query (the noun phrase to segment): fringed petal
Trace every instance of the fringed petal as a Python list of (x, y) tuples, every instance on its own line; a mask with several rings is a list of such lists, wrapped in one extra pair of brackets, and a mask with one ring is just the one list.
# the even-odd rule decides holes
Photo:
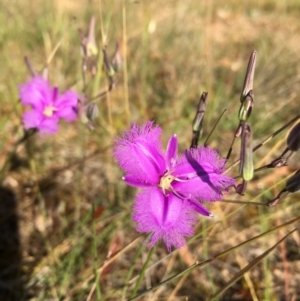
[(153, 185), (140, 181), (140, 179), (135, 176), (129, 175), (128, 175), (122, 178), (128, 185), (139, 188), (148, 188), (152, 186)]
[(62, 95), (58, 96), (54, 104), (54, 105), (57, 110), (55, 113), (59, 118), (63, 118), (67, 121), (69, 122), (73, 121), (77, 118), (78, 114), (78, 94), (70, 90), (69, 90), (62, 94)]
[(235, 182), (234, 179), (223, 174), (225, 160), (221, 158), (217, 151), (214, 150), (207, 147), (199, 147), (201, 148), (185, 151), (179, 159), (177, 164), (172, 174), (181, 181), (172, 182), (173, 189), (188, 198), (198, 198), (202, 201), (213, 201), (222, 199), (224, 191), (228, 191), (229, 187), (233, 186)]
[(185, 237), (189, 237), (193, 235), (193, 228), (196, 222), (196, 216), (189, 203), (185, 200), (180, 199), (172, 194), (165, 196), (159, 188), (154, 187), (145, 190), (138, 194), (135, 200), (133, 218), (137, 224), (137, 231), (147, 233), (151, 233), (149, 240), (152, 247), (159, 239), (163, 240), (167, 247), (168, 251), (171, 251), (171, 247), (179, 248), (185, 245)]
[(163, 174), (165, 172), (166, 166), (160, 145), (159, 136), (161, 132), (161, 129), (157, 127), (152, 127), (152, 122), (149, 122), (139, 128), (136, 124), (132, 125), (130, 130), (125, 132), (122, 137), (118, 138), (114, 147), (114, 155), (121, 167), (125, 172), (127, 177), (128, 176), (136, 177), (137, 182), (154, 185), (159, 183), (160, 178)]
[(59, 130), (58, 123), (59, 120), (56, 118), (44, 118), (41, 122), (38, 128), (41, 134), (41, 135), (46, 134), (53, 134), (57, 132)]
[(40, 129), (39, 128), (40, 124), (43, 118), (43, 116), (40, 112), (33, 110), (32, 110), (25, 112), (23, 115), (23, 119), (24, 127), (26, 130), (32, 128)]
[(52, 89), (48, 81), (47, 81), (40, 76), (35, 76), (34, 78), (30, 80), (25, 84), (19, 86), (19, 96), (21, 101), (23, 105), (31, 105), (34, 109), (43, 111), (44, 106), (51, 105), (52, 103)]
[(204, 216), (206, 216), (211, 217), (212, 215), (209, 210), (202, 205), (199, 201), (192, 199), (188, 199), (188, 201), (193, 210), (194, 210), (198, 213)]

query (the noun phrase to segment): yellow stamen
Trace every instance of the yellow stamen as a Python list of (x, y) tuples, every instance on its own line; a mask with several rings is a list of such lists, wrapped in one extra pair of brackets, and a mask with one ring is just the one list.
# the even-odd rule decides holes
[(53, 112), (58, 110), (56, 108), (52, 106), (48, 106), (47, 108), (46, 106), (43, 112), (44, 115), (48, 117), (52, 117), (53, 116)]
[(165, 195), (166, 191), (171, 191), (172, 189), (171, 182), (172, 184), (172, 181), (176, 178), (173, 176), (168, 174), (164, 176), (160, 179), (160, 182), (158, 186), (161, 188), (162, 188), (163, 193), (164, 193)]

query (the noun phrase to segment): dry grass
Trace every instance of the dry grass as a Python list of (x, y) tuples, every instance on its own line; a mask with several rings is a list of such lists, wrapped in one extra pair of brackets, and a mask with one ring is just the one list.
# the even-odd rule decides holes
[[(255, 145), (299, 113), (300, 75), (299, 13), (300, 5), (297, 0), (232, 1), (152, 1), (148, 3), (144, 1), (21, 1), (13, 3), (3, 0), (0, 5), (0, 47), (1, 51), (0, 64), (1, 131), (0, 160), (2, 186), (0, 192), (0, 229), (2, 245), (0, 252), (0, 300), (127, 300), (132, 294), (135, 284), (150, 250), (135, 230), (130, 215), (135, 189), (127, 188), (120, 180), (121, 172), (111, 157), (111, 146), (116, 135), (134, 121), (142, 122), (153, 118), (164, 130), (164, 144), (173, 132), (178, 134), (181, 151), (189, 146), (191, 138), (191, 125), (198, 99), (202, 91), (209, 92), (204, 134), (206, 136), (225, 107), (227, 112), (215, 132), (211, 144), (225, 156), (238, 122), (239, 99), (248, 57), (253, 49), (259, 51), (254, 86), (255, 102), (250, 121), (253, 127)], [(120, 40), (127, 60), (127, 68), (119, 77), (117, 87), (106, 97), (99, 101), (100, 114), (92, 133), (80, 122), (70, 125), (63, 124), (57, 135), (40, 138), (37, 134), (19, 147), (7, 171), (8, 154), (14, 142), (22, 136), (21, 117), (23, 108), (19, 102), (17, 88), (28, 76), (23, 60), (24, 54), (29, 56), (36, 70), (41, 70), (55, 46), (62, 38), (60, 46), (49, 66), (50, 79), (63, 88), (82, 90), (78, 28), (86, 29), (91, 15), (96, 15), (98, 44), (107, 37), (109, 53), (113, 52), (115, 40)], [(158, 243), (138, 292), (140, 292), (186, 269), (197, 261), (205, 260), (299, 216), (300, 203), (296, 195), (273, 208), (220, 202), (208, 205), (214, 215), (213, 219), (200, 218), (195, 236), (186, 247), (168, 254), (163, 244)], [(271, 247), (297, 225), (293, 223), (231, 252), (164, 285), (139, 300), (206, 300), (225, 286), (242, 269)], [(222, 294), (219, 300), (300, 300), (299, 282), (300, 258), (299, 254), (300, 238), (298, 229)], [(259, 173), (249, 185), (244, 198), (232, 193), (226, 199), (265, 202), (278, 194), (283, 186), (285, 177), (300, 166), (296, 159), (287, 167)], [(285, 132), (260, 149), (255, 156), (256, 167), (268, 163), (285, 149)], [(87, 91), (90, 97), (105, 89), (107, 82), (100, 72), (97, 81), (91, 80)], [(238, 143), (234, 150), (232, 160), (238, 157)], [(126, 31), (122, 21), (126, 12)], [(129, 111), (125, 100), (129, 99)]]

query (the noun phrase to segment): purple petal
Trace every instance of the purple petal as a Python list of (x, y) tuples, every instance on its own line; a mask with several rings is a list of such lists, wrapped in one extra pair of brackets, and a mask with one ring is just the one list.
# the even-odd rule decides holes
[(38, 110), (43, 110), (44, 106), (49, 105), (51, 105), (52, 101), (52, 90), (48, 81), (47, 81), (40, 76), (35, 76), (34, 78), (29, 81), (25, 84), (19, 86), (19, 96), (23, 105), (30, 105), (34, 108)]
[(227, 191), (230, 187), (234, 185), (235, 181), (234, 179), (223, 174), (225, 160), (220, 157), (217, 151), (214, 150), (207, 147), (202, 147), (197, 149), (192, 149), (183, 153), (184, 154), (180, 157), (172, 175), (182, 180), (183, 181), (173, 181), (172, 185), (175, 190), (187, 198), (198, 198), (202, 201), (208, 201), (221, 200), (223, 196), (223, 191)]
[(205, 208), (201, 203), (196, 200), (192, 199), (188, 199), (188, 201), (190, 204), (190, 205), (193, 209), (194, 210), (198, 213), (205, 216), (209, 216), (211, 217), (212, 215), (209, 210)]
[(136, 176), (128, 175), (122, 178), (128, 185), (139, 188), (148, 188), (153, 185), (147, 183), (141, 182), (140, 179), (139, 180)]
[(166, 169), (166, 164), (165, 160), (160, 151), (159, 151), (152, 145), (147, 141), (146, 140), (137, 138), (135, 142), (137, 146), (143, 153), (152, 163), (156, 170), (157, 174), (162, 175), (163, 175)]
[(141, 183), (149, 184), (154, 185), (159, 183), (160, 178), (154, 165), (150, 158), (145, 155), (137, 145), (133, 144), (128, 144), (126, 148), (124, 145), (121, 149), (120, 145), (116, 145), (115, 151), (115, 155), (120, 165), (127, 175), (134, 177)]
[(36, 110), (30, 110), (32, 111), (25, 112), (23, 116), (23, 121), (25, 130), (26, 129), (35, 128), (40, 131), (41, 134), (52, 134), (56, 132), (57, 132), (58, 128), (57, 123), (58, 123), (58, 119), (53, 116), (50, 118), (45, 117), (45, 116), (38, 111)]
[(169, 170), (175, 165), (178, 148), (177, 136), (175, 135), (173, 135), (169, 140), (167, 148), (165, 157), (168, 170)]
[(154, 187), (145, 190), (138, 194), (135, 200), (133, 218), (137, 224), (137, 231), (147, 233), (151, 233), (151, 237), (149, 239), (152, 247), (158, 240), (162, 239), (166, 245), (168, 250), (170, 251), (172, 246), (179, 248), (185, 245), (185, 241), (184, 237), (188, 237), (192, 236), (194, 231), (193, 228), (196, 222), (196, 217), (192, 209), (187, 201), (178, 198), (172, 194), (165, 196), (159, 188)]
[(140, 126), (136, 124), (132, 124), (130, 130), (124, 132), (124, 139), (126, 139), (130, 141), (135, 141), (136, 138), (143, 138), (159, 150), (161, 149), (160, 138), (162, 131), (162, 130), (159, 126), (155, 125), (153, 121), (149, 121), (144, 124), (144, 125)]
[(149, 122), (139, 128), (136, 124), (132, 125), (130, 130), (125, 132), (122, 137), (117, 139), (114, 148), (114, 155), (121, 167), (125, 172), (126, 174), (136, 178), (136, 181), (141, 183), (153, 185), (158, 184), (161, 177), (165, 171), (166, 167), (160, 146), (159, 136), (161, 131), (158, 127), (151, 128), (153, 123)]
[(35, 110), (30, 110), (32, 111), (28, 111), (23, 114), (23, 119), (24, 127), (25, 129), (36, 128), (38, 129), (41, 122), (43, 118), (43, 116), (40, 112)]
[(59, 91), (58, 87), (54, 87), (52, 90), (52, 103), (54, 104), (57, 99), (59, 95)]
[(57, 122), (58, 124), (58, 119), (54, 118), (44, 118), (41, 122), (38, 128), (41, 134), (53, 134), (57, 132), (59, 128)]
[(78, 115), (77, 116), (78, 106), (78, 95), (74, 92), (70, 90), (67, 91), (56, 98), (54, 105), (56, 109), (57, 109), (56, 114), (59, 118), (63, 118), (67, 121), (72, 121), (76, 119)]

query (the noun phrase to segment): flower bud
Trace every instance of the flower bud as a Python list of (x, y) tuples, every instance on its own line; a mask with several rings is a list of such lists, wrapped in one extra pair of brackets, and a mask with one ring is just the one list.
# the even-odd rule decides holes
[(86, 115), (88, 119), (88, 120), (93, 121), (97, 118), (99, 114), (99, 110), (97, 104), (93, 103), (92, 103), (88, 105), (86, 109)]
[(206, 105), (206, 101), (208, 93), (207, 92), (203, 92), (201, 96), (199, 101), (197, 110), (193, 123), (192, 128), (193, 132), (193, 136), (192, 140), (191, 147), (197, 147), (199, 138), (201, 137), (203, 129), (203, 122), (205, 113)]
[(109, 60), (106, 48), (106, 47), (107, 46), (103, 47), (102, 52), (103, 50), (103, 61), (108, 77), (113, 77), (115, 75), (115, 71), (112, 65)]
[(292, 193), (296, 192), (300, 190), (300, 168), (294, 175), (287, 180), (285, 190)]
[(85, 57), (89, 57), (96, 56), (98, 53), (98, 49), (96, 44), (95, 33), (95, 17), (92, 17), (90, 22), (88, 36), (84, 36), (82, 33), (82, 39), (81, 43), (83, 50), (83, 54)]
[(276, 197), (267, 203), (269, 207), (270, 206), (273, 206), (277, 204), (280, 200), (282, 200), (287, 197), (290, 193), (294, 193), (299, 191), (300, 189), (300, 168), (296, 173), (287, 180), (285, 188), (282, 190), (280, 192)]
[(97, 63), (98, 49), (96, 44), (95, 33), (95, 17), (92, 17), (90, 22), (88, 36), (85, 36), (83, 32), (81, 30), (79, 31), (81, 36), (81, 51), (83, 58), (83, 62), (82, 66), (84, 73), (88, 70), (90, 70), (93, 75), (95, 75), (97, 71)]
[(287, 138), (287, 143), (289, 150), (294, 151), (298, 151), (300, 147), (300, 122), (293, 127), (289, 134)]
[(243, 86), (243, 90), (240, 99), (241, 103), (243, 103), (248, 94), (252, 89), (253, 91), (253, 82), (255, 69), (257, 53), (255, 49), (250, 56), (247, 68)]
[(112, 66), (114, 70), (116, 73), (120, 72), (123, 68), (123, 58), (122, 56), (119, 42), (117, 42), (116, 45), (115, 53), (112, 59)]
[(244, 81), (242, 94), (241, 94), (240, 98), (241, 106), (239, 112), (239, 120), (244, 122), (247, 121), (251, 114), (252, 109), (254, 100), (253, 87), (254, 71), (255, 73), (256, 58), (257, 52), (254, 50), (251, 55), (248, 64)]

